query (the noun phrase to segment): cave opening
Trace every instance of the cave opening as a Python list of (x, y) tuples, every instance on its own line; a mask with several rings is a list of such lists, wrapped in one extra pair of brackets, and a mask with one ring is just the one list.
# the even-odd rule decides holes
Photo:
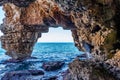
[[(70, 63), (68, 70), (66, 70), (67, 76), (65, 73), (65, 80), (76, 79), (74, 80), (79, 80), (83, 79), (84, 80), (88, 79), (92, 80), (92, 79), (96, 80), (97, 78), (107, 80), (105, 79), (112, 80), (111, 76), (114, 76), (113, 80), (118, 80), (120, 79), (119, 75), (120, 69), (119, 70), (120, 64), (119, 65), (120, 59), (120, 36), (119, 38), (120, 32), (119, 22), (120, 12), (120, 7), (119, 9), (120, 1), (118, 0), (60, 0), (23, 0), (0, 0), (0, 6), (4, 5), (5, 16), (6, 16), (4, 20), (3, 21), (3, 25), (0, 26), (1, 31), (5, 34), (0, 38), (2, 47), (3, 48), (7, 51), (6, 54), (7, 55), (11, 57), (11, 59), (7, 61), (11, 63), (10, 64), (3, 64), (1, 59), (2, 59), (6, 56), (1, 56), (0, 61), (0, 79), (5, 80), (15, 78), (19, 76), (18, 80), (27, 76), (26, 69), (30, 74), (30, 78), (35, 79), (38, 74), (39, 76), (39, 73), (43, 75), (43, 79), (49, 80), (48, 77), (50, 77), (50, 80), (56, 79), (56, 75), (61, 75), (63, 74), (58, 74), (63, 71), (58, 71), (53, 74), (50, 72), (45, 71), (45, 75), (44, 76), (44, 72), (38, 71), (42, 69), (41, 68), (45, 70), (45, 66), (44, 62), (49, 61), (59, 61), (60, 60), (64, 62), (59, 62), (55, 63), (59, 65), (64, 64), (68, 64)], [(79, 51), (80, 50), (85, 51), (86, 54), (81, 56), (84, 57), (87, 53), (89, 59), (89, 53), (91, 53), (93, 59), (85, 60), (80, 60), (81, 55), (79, 56), (78, 57), (73, 48), (74, 47), (68, 47), (69, 45), (65, 43), (55, 43), (53, 44), (49, 43), (49, 45), (45, 43), (40, 43), (36, 44), (37, 40), (42, 42), (43, 36), (42, 38), (38, 40), (43, 34), (43, 32), (47, 32), (49, 28), (49, 26), (61, 26), (65, 29), (69, 29), (69, 31), (71, 30), (72, 34), (74, 40), (75, 46), (79, 49), (77, 54), (80, 54)], [(63, 42), (63, 40), (59, 40), (53, 37), (52, 41), (47, 38), (46, 37), (47, 40), (52, 42), (53, 39), (59, 42)], [(75, 58), (77, 56), (74, 61), (71, 62), (69, 61), (72, 60), (74, 56), (73, 54), (75, 54)], [(37, 57), (37, 59), (31, 58), (31, 55)], [(54, 63), (55, 62), (50, 62), (50, 66), (53, 63), (52, 66)], [(64, 69), (66, 65), (59, 69)], [(74, 30), (70, 29), (73, 28), (78, 28)], [(14, 64), (11, 64), (12, 60), (13, 60)], [(44, 63), (42, 67), (40, 63)], [(20, 73), (18, 74), (16, 71), (20, 71)], [(63, 80), (58, 76), (57, 76), (60, 80)], [(25, 73), (26, 74), (22, 76), (21, 74)], [(22, 73), (21, 72), (21, 70), (26, 70), (22, 72)], [(101, 75), (101, 73), (106, 75)], [(3, 77), (1, 75), (5, 74)], [(16, 74), (11, 74), (12, 73), (10, 72), (14, 73)], [(9, 76), (10, 73), (11, 76)], [(31, 76), (32, 73), (33, 76)], [(32, 49), (35, 48), (34, 50)], [(34, 70), (39, 70), (37, 71)]]
[(49, 29), (48, 33), (43, 33), (41, 34), (41, 38), (38, 39), (38, 42), (59, 42), (57, 43), (62, 42), (60, 43), (65, 42), (69, 42), (73, 43), (74, 42), (72, 36), (72, 34), (70, 30), (63, 30), (62, 27), (57, 27), (59, 28), (49, 28)]
[(33, 57), (36, 57), (42, 60), (43, 61), (65, 61), (65, 59), (67, 63), (68, 62), (70, 61), (82, 53), (82, 52), (79, 51), (77, 47), (75, 47), (72, 35), (71, 30), (65, 30), (61, 28), (63, 27), (60, 27), (56, 28), (49, 28), (49, 31), (46, 33), (42, 33), (40, 38), (38, 40), (34, 46), (32, 54)]

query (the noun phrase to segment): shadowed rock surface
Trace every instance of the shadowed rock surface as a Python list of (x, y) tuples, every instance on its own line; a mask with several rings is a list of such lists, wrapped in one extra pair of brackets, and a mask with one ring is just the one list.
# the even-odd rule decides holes
[(87, 61), (82, 61), (77, 59), (75, 60), (71, 63), (69, 65), (70, 73), (72, 74), (69, 74), (73, 77), (72, 78), (71, 80), (120, 80), (120, 76), (119, 78), (120, 72), (119, 73), (120, 69), (114, 66), (114, 67), (107, 63), (101, 62)]
[(44, 62), (42, 66), (42, 68), (46, 71), (54, 71), (62, 68), (65, 63), (62, 61), (54, 61), (52, 62)]
[[(2, 47), (6, 50), (6, 54), (10, 56), (14, 59), (18, 59), (19, 60), (24, 59), (30, 57), (33, 49), (34, 44), (36, 43), (38, 38), (41, 37), (42, 33), (44, 32), (48, 32), (50, 26), (51, 27), (55, 27), (62, 26), (63, 28), (64, 29), (71, 30), (75, 45), (79, 50), (91, 53), (93, 57), (93, 62), (87, 62), (91, 64), (92, 64), (100, 62), (105, 63), (109, 63), (111, 67), (112, 66), (115, 67), (120, 68), (119, 63), (120, 65), (120, 59), (119, 55), (120, 49), (120, 9), (120, 0), (0, 0), (0, 5), (3, 5), (3, 9), (5, 12), (5, 17), (3, 21), (3, 23), (0, 27), (1, 31), (5, 34), (1, 37), (1, 41)], [(78, 79), (74, 80), (78, 80), (82, 77), (84, 79), (82, 75), (78, 75), (81, 72), (77, 69), (77, 68), (79, 67), (83, 68), (82, 70), (86, 69), (85, 70), (86, 80), (90, 80), (90, 77), (93, 66), (86, 65), (85, 64), (87, 63), (85, 62), (78, 61), (79, 65), (77, 64), (78, 67), (74, 67), (71, 66), (70, 70), (72, 74), (71, 75), (77, 75)], [(120, 78), (114, 75), (114, 73), (111, 73), (113, 76), (119, 80)], [(78, 73), (74, 73), (74, 68), (76, 71), (76, 68), (78, 71)], [(109, 78), (102, 79), (104, 78), (99, 78), (104, 80), (110, 78), (110, 76), (107, 77)], [(73, 60), (73, 64), (70, 65), (74, 65), (75, 62)], [(109, 73), (110, 69), (106, 71)], [(118, 70), (117, 76), (120, 72)], [(90, 69), (89, 70), (86, 68), (90, 67)], [(82, 66), (83, 64), (86, 66)]]
[(32, 77), (33, 76), (39, 76), (37, 75), (41, 76), (39, 75), (44, 75), (44, 72), (40, 70), (26, 70), (24, 71), (15, 71), (9, 72), (4, 75), (1, 80), (33, 80)]
[(51, 77), (43, 79), (45, 80), (58, 80), (57, 77), (58, 76), (53, 76)]

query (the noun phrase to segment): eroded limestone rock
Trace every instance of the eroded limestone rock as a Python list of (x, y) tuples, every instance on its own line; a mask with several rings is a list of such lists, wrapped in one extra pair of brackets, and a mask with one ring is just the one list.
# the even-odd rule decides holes
[[(46, 32), (48, 32), (49, 28), (50, 27), (54, 27), (61, 26), (65, 29), (68, 29), (72, 31), (72, 35), (76, 46), (79, 50), (85, 51), (91, 53), (93, 57), (93, 62), (97, 63), (102, 61), (104, 63), (108, 62), (111, 66), (115, 66), (119, 68), (119, 57), (114, 57), (115, 54), (115, 56), (119, 56), (118, 50), (119, 52), (120, 48), (120, 6), (120, 0), (4, 0), (0, 0), (0, 5), (3, 5), (3, 8), (5, 12), (5, 19), (4, 19), (0, 29), (4, 34), (1, 38), (2, 46), (7, 52), (5, 53), (15, 59), (23, 59), (31, 56), (32, 50), (34, 45), (39, 37), (41, 37), (41, 33)], [(80, 72), (78, 68), (84, 65), (83, 72), (87, 70), (89, 72), (84, 74), (87, 74), (85, 78), (89, 80), (89, 77), (93, 68), (92, 66), (87, 65), (83, 64), (87, 62), (77, 62), (80, 63), (76, 65), (79, 67), (75, 67), (71, 66), (71, 73), (74, 73), (74, 69), (79, 71), (78, 72), (72, 75), (78, 76)], [(76, 62), (73, 62), (73, 66), (74, 64)], [(81, 77), (84, 78), (84, 75)], [(88, 67), (90, 67), (89, 71)]]
[(119, 51), (113, 56), (115, 57), (111, 57), (113, 58), (107, 60), (106, 62), (112, 65), (112, 66), (116, 66), (120, 68), (120, 51)]
[(6, 3), (13, 3), (17, 6), (22, 7), (28, 7), (30, 3), (34, 2), (36, 0), (16, 0), (18, 1), (14, 0), (0, 0), (0, 5), (2, 5)]
[[(96, 59), (106, 60), (107, 59), (109, 54), (105, 54), (107, 53), (111, 53), (114, 49), (115, 52), (114, 45), (115, 45), (119, 43), (119, 38), (118, 40), (119, 34), (118, 36), (119, 32), (115, 30), (119, 27), (115, 27), (118, 25), (116, 17), (117, 6), (118, 5), (117, 1), (110, 0), (110, 1), (105, 0), (94, 1), (96, 2), (90, 1), (76, 1), (78, 0), (72, 1), (74, 0), (68, 1), (55, 1), (50, 0), (48, 1), (44, 0), (40, 0), (32, 1), (32, 4), (29, 0), (28, 3), (29, 5), (26, 7), (23, 6), (27, 4), (26, 0), (20, 1), (15, 1), (12, 2), (10, 1), (6, 1), (6, 5), (4, 2), (4, 10), (6, 13), (6, 19), (5, 17), (4, 22), (1, 26), (2, 28), (1, 27), (2, 32), (6, 35), (1, 38), (3, 46), (7, 51), (7, 54), (15, 58), (16, 59), (21, 56), (28, 57), (30, 56), (32, 51), (32, 47), (37, 40), (41, 35), (42, 32), (48, 32), (48, 27), (52, 26), (53, 27), (59, 26), (63, 26), (64, 29), (75, 29), (73, 30), (72, 31), (74, 40), (77, 47), (81, 50), (87, 51), (85, 46), (86, 44), (89, 48), (89, 52), (93, 53), (94, 54)], [(23, 44), (28, 42), (29, 44), (27, 49), (27, 47), (28, 46)], [(23, 46), (20, 46), (21, 43)], [(23, 47), (21, 50), (20, 47)], [(15, 50), (19, 48), (19, 50)], [(19, 55), (17, 54), (15, 53), (19, 53)], [(15, 5), (18, 4), (19, 2), (19, 5)], [(11, 2), (11, 3), (7, 3), (9, 2)], [(26, 48), (26, 49), (22, 49), (24, 48)], [(114, 4), (116, 3), (117, 5)], [(12, 47), (14, 48), (9, 48)]]
[(6, 19), (5, 17), (4, 22), (1, 26), (1, 30), (4, 34), (5, 35), (1, 37), (2, 47), (6, 50), (8, 51), (5, 53), (15, 59), (21, 59), (26, 58), (31, 56), (32, 50), (34, 45), (39, 37), (41, 37), (41, 33), (46, 32), (48, 32), (48, 28), (51, 26), (55, 27), (60, 25), (63, 26), (64, 29), (76, 29), (76, 27), (74, 23), (71, 19), (73, 17), (71, 17), (72, 15), (66, 13), (53, 1), (40, 0), (36, 0), (36, 1), (28, 5), (30, 6), (26, 7), (21, 7), (14, 4), (16, 3), (8, 3), (4, 4), (3, 8), (6, 13), (5, 12)]
[(41, 70), (26, 70), (22, 71), (14, 71), (8, 72), (3, 76), (1, 80), (34, 80), (33, 76), (34, 77), (37, 76), (44, 75), (44, 72)]
[[(71, 74), (72, 78), (72, 79), (69, 80), (119, 80), (120, 78), (114, 75), (119, 75), (118, 74), (116, 70), (115, 72), (116, 69), (113, 68), (109, 65), (102, 63), (98, 63), (100, 62), (96, 63), (92, 61), (82, 61), (78, 59), (75, 60), (71, 63), (69, 65), (69, 70)], [(111, 68), (113, 71), (110, 71)], [(113, 75), (114, 76), (116, 77), (114, 79)], [(105, 69), (108, 68), (110, 69)]]
[(54, 71), (62, 68), (65, 63), (62, 61), (53, 61), (51, 62), (45, 62), (42, 64), (42, 68), (46, 71)]

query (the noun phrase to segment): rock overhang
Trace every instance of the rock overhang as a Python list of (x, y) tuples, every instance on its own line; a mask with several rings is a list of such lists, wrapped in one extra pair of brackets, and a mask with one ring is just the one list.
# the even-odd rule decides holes
[[(19, 59), (18, 60), (30, 57), (33, 49), (34, 44), (36, 43), (38, 38), (41, 37), (42, 32), (48, 32), (49, 28), (49, 27), (53, 27), (62, 26), (64, 30), (65, 29), (71, 30), (75, 45), (78, 49), (84, 51), (88, 51), (92, 54), (95, 61), (97, 62), (101, 61), (111, 65), (119, 67), (119, 61), (120, 61), (119, 57), (115, 57), (119, 55), (120, 48), (119, 43), (120, 45), (120, 22), (119, 24), (120, 18), (120, 10), (119, 5), (120, 7), (120, 1), (118, 0), (0, 0), (0, 5), (3, 5), (3, 8), (5, 12), (5, 18), (2, 25), (1, 26), (1, 30), (4, 34), (1, 38), (2, 46), (7, 52), (5, 53), (15, 59)], [(79, 69), (77, 68), (72, 67), (74, 70), (71, 69), (71, 73), (74, 72), (75, 69), (78, 70), (78, 73), (76, 74), (76, 70), (74, 75), (79, 75)], [(88, 76), (87, 78), (89, 79), (89, 74), (84, 74)], [(81, 66), (81, 64), (77, 64), (76, 66)], [(84, 66), (84, 64), (86, 62), (82, 62)], [(79, 76), (77, 77), (81, 78), (80, 74)], [(71, 66), (75, 66), (74, 64)], [(116, 54), (115, 56), (113, 55)], [(78, 63), (80, 62), (79, 60)]]
[(28, 7), (30, 3), (34, 2), (36, 0), (0, 0), (0, 6), (6, 3), (12, 3), (19, 7)]
[[(120, 43), (119, 36), (119, 30), (117, 30), (117, 29), (119, 25), (117, 17), (119, 12), (118, 8), (119, 2), (118, 0), (112, 1), (114, 0), (93, 0), (95, 1), (89, 0), (39, 0), (3, 0), (5, 1), (0, 0), (0, 4), (3, 5), (3, 10), (4, 8), (6, 18), (4, 20), (2, 25), (1, 26), (1, 31), (5, 34), (1, 38), (3, 48), (7, 50), (9, 52), (6, 54), (11, 53), (19, 53), (19, 55), (27, 54), (28, 51), (29, 55), (32, 51), (32, 47), (39, 37), (41, 37), (41, 33), (49, 31), (49, 27), (53, 27), (62, 26), (63, 28), (64, 29), (71, 30), (73, 38), (74, 38), (75, 44), (80, 50), (86, 51), (86, 47), (84, 46), (86, 43), (89, 48), (90, 48), (89, 51), (95, 54), (107, 53), (116, 52), (114, 51), (118, 48), (113, 47), (118, 43)], [(22, 45), (24, 49), (20, 48), (21, 46), (20, 44), (29, 44), (28, 46)], [(103, 54), (99, 56), (105, 56), (103, 57), (107, 56)]]

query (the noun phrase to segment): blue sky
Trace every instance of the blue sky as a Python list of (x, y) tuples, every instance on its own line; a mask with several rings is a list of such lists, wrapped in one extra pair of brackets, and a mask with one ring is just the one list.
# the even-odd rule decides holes
[(58, 27), (60, 28), (49, 28), (49, 32), (47, 33), (43, 33), (41, 38), (37, 40), (40, 42), (73, 42), (73, 40), (70, 30), (63, 30), (62, 27)]
[[(69, 30), (63, 30), (62, 27), (57, 27), (59, 28), (49, 28), (49, 32), (47, 33), (42, 33), (42, 37), (38, 39), (38, 42), (73, 42), (73, 37), (72, 39), (71, 31)], [(0, 25), (2, 22), (3, 17), (4, 19), (4, 10), (3, 12), (2, 7), (0, 7)], [(1, 37), (2, 33), (0, 30), (0, 35)]]

